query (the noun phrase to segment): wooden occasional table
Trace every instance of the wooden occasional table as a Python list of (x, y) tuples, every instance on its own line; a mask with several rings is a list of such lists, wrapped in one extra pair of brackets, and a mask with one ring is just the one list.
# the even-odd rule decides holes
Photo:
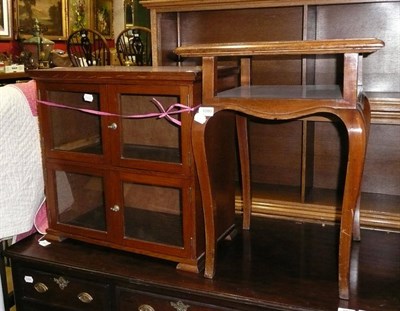
[[(216, 239), (217, 210), (224, 208), (216, 204), (217, 193), (212, 161), (212, 153), (207, 152), (207, 137), (206, 129), (211, 120), (216, 121), (220, 112), (228, 110), (237, 113), (237, 125), (242, 178), (244, 228), (249, 228), (251, 208), (249, 156), (247, 138), (247, 124), (246, 115), (272, 120), (286, 120), (312, 116), (318, 114), (327, 114), (335, 116), (343, 122), (348, 134), (348, 155), (346, 177), (344, 188), (339, 247), (339, 298), (349, 299), (349, 274), (351, 241), (354, 221), (354, 238), (359, 240), (359, 225), (358, 221), (360, 188), (365, 157), (370, 119), (370, 110), (368, 99), (361, 93), (361, 64), (362, 56), (376, 51), (384, 46), (383, 41), (376, 39), (337, 39), (333, 40), (261, 42), (212, 44), (201, 44), (179, 47), (175, 51), (178, 55), (188, 57), (202, 57), (203, 73), (203, 91), (202, 107), (212, 108), (197, 117), (199, 121), (193, 123), (192, 134), (194, 153), (200, 184), (205, 222), (206, 240), (205, 278), (214, 278), (217, 237)], [(321, 54), (330, 55), (343, 54), (343, 84), (324, 86), (315, 85), (277, 86), (259, 86), (251, 85), (251, 57), (259, 55), (319, 55)], [(216, 72), (218, 57), (235, 56), (241, 58), (241, 87), (217, 93)]]

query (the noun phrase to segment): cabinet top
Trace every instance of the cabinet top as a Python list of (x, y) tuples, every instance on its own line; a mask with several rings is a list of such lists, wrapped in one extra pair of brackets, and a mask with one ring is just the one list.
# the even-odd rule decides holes
[(339, 4), (361, 3), (378, 2), (395, 2), (399, 0), (366, 0), (362, 1), (358, 0), (141, 0), (140, 3), (148, 9), (154, 9), (161, 12), (195, 11), (204, 10), (236, 9), (249, 8), (281, 7), (286, 6), (320, 5)]
[(152, 80), (175, 81), (193, 81), (201, 79), (201, 66), (184, 66), (186, 67), (171, 66), (95, 66), (89, 67), (59, 67), (47, 69), (30, 70), (27, 75), (36, 80), (61, 80), (65, 81), (72, 80), (83, 80), (87, 83), (97, 83), (100, 81), (111, 83), (120, 83), (121, 81), (132, 80)]

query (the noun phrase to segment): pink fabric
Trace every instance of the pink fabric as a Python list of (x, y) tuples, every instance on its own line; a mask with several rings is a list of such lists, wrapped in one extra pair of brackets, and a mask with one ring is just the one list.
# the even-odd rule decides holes
[(36, 231), (43, 235), (46, 234), (46, 231), (48, 227), (47, 208), (47, 206), (46, 201), (44, 201), (37, 212), (35, 216), (34, 222), (34, 226), (36, 229)]
[(135, 115), (122, 115), (95, 110), (80, 108), (55, 103), (41, 100), (39, 100), (36, 102), (49, 106), (75, 110), (91, 114), (102, 116), (117, 116), (123, 118), (132, 119), (155, 118), (165, 118), (176, 125), (181, 126), (181, 121), (172, 117), (172, 115), (180, 114), (186, 112), (190, 112), (194, 111), (198, 109), (199, 105), (195, 107), (189, 107), (180, 103), (176, 103), (168, 107), (167, 111), (163, 106), (157, 99), (153, 98), (152, 101), (156, 106), (160, 112), (156, 113), (151, 113)]
[(32, 115), (37, 116), (37, 97), (36, 82), (33, 80), (29, 80), (31, 81), (18, 83), (11, 85), (21, 90), (22, 92), (25, 96), (29, 104), (32, 114)]
[[(47, 208), (46, 201), (44, 201), (38, 209), (36, 213), (33, 226), (31, 230), (27, 232), (18, 235), (16, 239), (17, 241), (21, 240), (30, 235), (38, 231), (41, 234), (45, 234), (48, 227), (48, 222), (46, 210)], [(37, 116), (37, 95), (36, 82), (33, 80), (26, 82), (18, 83), (10, 85), (18, 89), (23, 93), (27, 100), (31, 110), (33, 116)]]
[(17, 235), (16, 238), (16, 242), (17, 242), (37, 232), (43, 235), (45, 235), (48, 227), (47, 208), (46, 201), (44, 200), (38, 209), (35, 215), (34, 222), (34, 223), (31, 230)]

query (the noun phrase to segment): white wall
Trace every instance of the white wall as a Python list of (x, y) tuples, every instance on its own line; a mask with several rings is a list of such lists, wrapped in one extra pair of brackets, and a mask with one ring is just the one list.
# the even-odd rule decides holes
[(113, 22), (114, 32), (114, 37), (115, 39), (122, 30), (123, 30), (124, 26), (124, 0), (114, 0), (113, 5), (113, 15), (114, 24)]

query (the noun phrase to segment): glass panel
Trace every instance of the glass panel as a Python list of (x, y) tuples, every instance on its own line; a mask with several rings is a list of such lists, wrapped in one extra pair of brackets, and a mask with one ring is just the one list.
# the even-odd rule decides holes
[(87, 228), (104, 231), (106, 230), (105, 210), (103, 179), (101, 177), (89, 175), (73, 173), (62, 171), (55, 171), (56, 181), (57, 205), (59, 222), (66, 224)]
[[(181, 163), (180, 136), (180, 127), (164, 118), (152, 117), (154, 118), (128, 119), (122, 119), (122, 154), (123, 158), (130, 158), (164, 162), (177, 163)], [(153, 98), (156, 98), (159, 103), (161, 103), (165, 110), (170, 106), (178, 102), (179, 99), (175, 96), (146, 96), (127, 94), (122, 94), (120, 98), (121, 108), (122, 115), (145, 115), (151, 113), (159, 113), (160, 111), (154, 103)], [(171, 116), (179, 120), (180, 118), (179, 113)]]
[[(100, 117), (92, 114), (76, 110), (56, 107), (50, 107), (51, 128), (53, 140), (53, 148), (57, 150), (70, 151), (93, 154), (102, 154), (101, 129)], [(54, 103), (82, 109), (88, 109), (98, 111), (100, 107), (98, 94), (91, 93), (71, 92), (50, 91), (48, 94), (49, 101)]]
[(170, 245), (183, 246), (182, 212), (181, 190), (176, 188), (148, 185), (128, 183), (123, 184), (124, 197), (125, 237)]

